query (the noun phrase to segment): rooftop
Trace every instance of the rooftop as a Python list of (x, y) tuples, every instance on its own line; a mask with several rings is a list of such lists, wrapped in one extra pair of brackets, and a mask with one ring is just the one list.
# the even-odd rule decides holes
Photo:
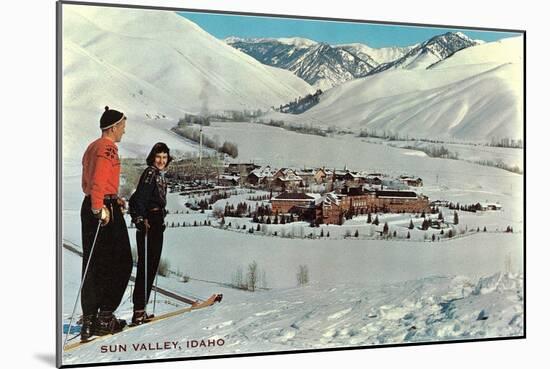
[(410, 191), (395, 191), (381, 190), (377, 190), (379, 191), (375, 191), (377, 197), (390, 197), (411, 198), (416, 198), (417, 196), (416, 192)]
[(289, 199), (294, 200), (314, 200), (315, 198), (314, 196), (303, 193), (295, 193), (285, 192), (281, 194), (274, 198), (274, 200), (285, 200)]

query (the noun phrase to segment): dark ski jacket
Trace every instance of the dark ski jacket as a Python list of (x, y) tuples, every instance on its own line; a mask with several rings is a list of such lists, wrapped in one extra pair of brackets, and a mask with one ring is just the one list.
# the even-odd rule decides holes
[(159, 169), (154, 166), (148, 166), (141, 176), (136, 190), (129, 199), (130, 213), (133, 221), (139, 220), (140, 216), (143, 220), (147, 218), (148, 211), (153, 209), (157, 210), (160, 209), (165, 214), (167, 185), (163, 173), (161, 173)]

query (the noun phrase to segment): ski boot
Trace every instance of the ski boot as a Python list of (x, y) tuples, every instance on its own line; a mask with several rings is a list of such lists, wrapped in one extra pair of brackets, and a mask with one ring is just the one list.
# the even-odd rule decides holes
[(96, 317), (93, 313), (92, 315), (86, 315), (82, 316), (81, 321), (81, 326), (80, 337), (81, 342), (87, 342), (93, 335), (93, 328), (96, 323)]
[(112, 311), (100, 311), (96, 319), (96, 323), (93, 327), (92, 331), (94, 335), (101, 336), (109, 334), (114, 334), (122, 331), (127, 324), (125, 320), (116, 318)]
[(149, 314), (144, 310), (135, 310), (133, 314), (132, 321), (131, 325), (135, 326), (136, 325), (141, 325), (150, 321), (154, 316), (153, 314)]

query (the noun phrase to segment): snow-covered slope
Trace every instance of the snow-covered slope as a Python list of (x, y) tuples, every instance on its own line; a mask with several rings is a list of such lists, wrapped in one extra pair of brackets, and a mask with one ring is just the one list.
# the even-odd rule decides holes
[[(264, 65), (212, 36), (190, 21), (172, 12), (148, 10), (138, 10), (68, 5), (63, 8), (63, 107), (64, 149), (71, 151), (73, 142), (86, 142), (98, 135), (97, 122), (105, 105), (124, 111), (134, 125), (127, 128), (130, 138), (139, 144), (144, 132), (139, 128), (140, 133), (132, 136), (132, 127), (153, 119), (176, 121), (186, 112), (196, 113), (226, 109), (236, 110), (265, 108), (292, 100), (296, 97), (313, 91), (312, 87), (289, 72)], [(167, 127), (156, 121), (158, 127), (165, 131)]]
[[(378, 345), (413, 342), (427, 342), (517, 336), (524, 334), (523, 291), (523, 279), (517, 275), (500, 273), (476, 280), (460, 277), (433, 277), (398, 284), (376, 287), (336, 284), (329, 288), (313, 285), (306, 287), (256, 293), (225, 298), (222, 303), (150, 325), (146, 325), (98, 342), (92, 342), (64, 355), (64, 364), (134, 360), (245, 353)], [(136, 350), (131, 346), (165, 341), (176, 342), (175, 349), (153, 350)], [(224, 344), (198, 348), (189, 347), (192, 340), (222, 340)], [(100, 345), (125, 345), (128, 350), (99, 355)]]
[[(253, 107), (268, 107), (312, 90), (306, 83), (302, 83), (292, 74), (273, 73), (272, 69), (237, 51), (212, 36), (187, 19), (170, 12), (108, 8), (68, 6), (64, 14), (64, 39), (80, 48), (92, 58), (99, 59), (109, 71), (113, 69), (164, 91), (179, 108), (193, 111)], [(85, 71), (67, 67), (64, 72), (65, 84), (75, 83)], [(101, 85), (110, 76), (94, 75), (97, 84), (87, 87), (98, 92), (97, 98), (106, 94)], [(117, 95), (136, 93), (140, 91), (108, 91)], [(72, 54), (63, 60), (70, 64), (76, 55)], [(72, 105), (74, 96), (68, 95), (66, 103)]]
[(427, 69), (398, 69), (388, 70), (338, 86), (322, 95), (320, 103), (299, 116), (273, 114), (272, 118), (323, 126), (335, 126), (358, 131), (365, 129), (398, 133), (402, 136), (451, 139), (474, 141), (489, 141), (493, 138), (509, 137), (516, 139), (522, 137), (523, 87), (522, 38), (511, 39), (474, 46), (460, 51)]
[(458, 51), (451, 57), (434, 64), (430, 68), (434, 69), (455, 67), (457, 66), (477, 64), (488, 64), (499, 65), (507, 63), (521, 64), (523, 60), (523, 41), (522, 37), (510, 37), (498, 41), (480, 44), (464, 49)]

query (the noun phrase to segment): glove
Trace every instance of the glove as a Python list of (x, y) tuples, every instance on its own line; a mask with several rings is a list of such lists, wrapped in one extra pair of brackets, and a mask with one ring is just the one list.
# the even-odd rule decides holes
[(109, 223), (110, 219), (110, 213), (107, 207), (104, 206), (100, 209), (96, 210), (92, 210), (92, 212), (95, 218), (101, 221), (101, 226), (105, 226)]
[(128, 209), (126, 200), (124, 198), (118, 197), (117, 200), (117, 204), (118, 204), (120, 208), (122, 213), (125, 214), (127, 212), (127, 208)]
[(149, 225), (148, 219), (143, 219), (142, 217), (138, 217), (135, 222), (136, 227), (139, 231), (143, 232), (147, 232), (150, 228), (150, 223)]

